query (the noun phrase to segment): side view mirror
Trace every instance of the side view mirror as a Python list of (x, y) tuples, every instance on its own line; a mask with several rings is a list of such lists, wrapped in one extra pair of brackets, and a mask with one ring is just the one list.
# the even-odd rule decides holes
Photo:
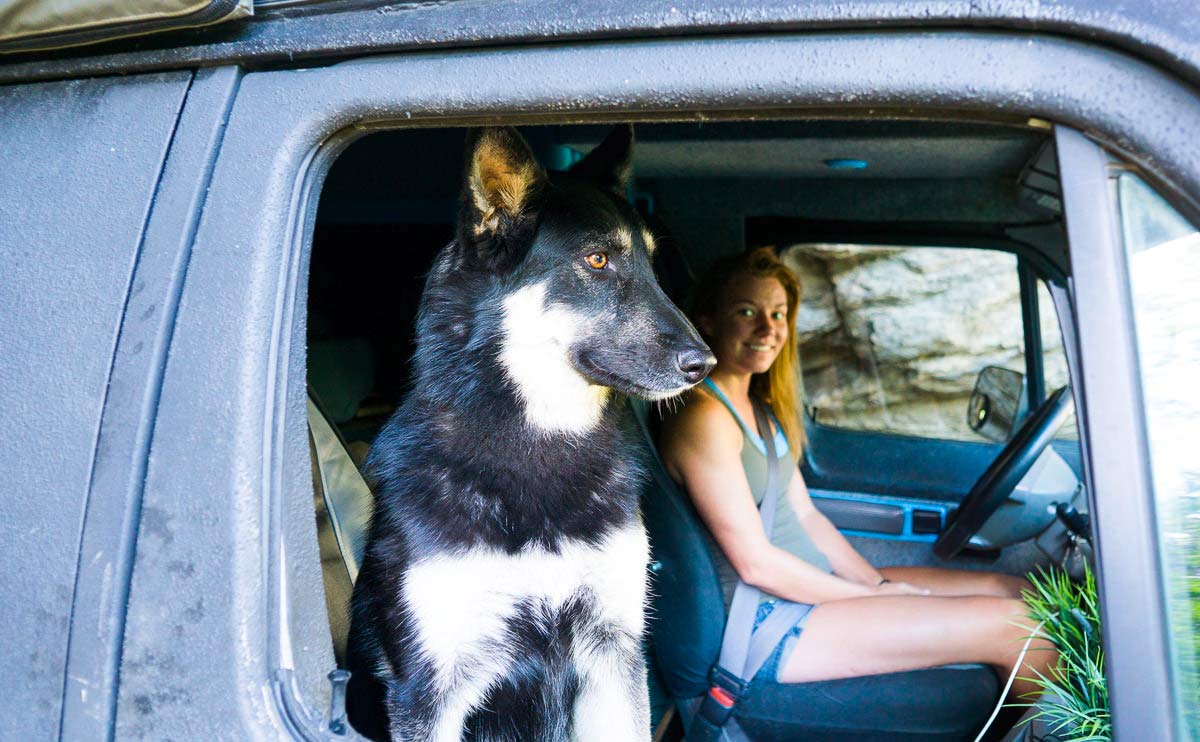
[(987, 439), (996, 442), (1006, 442), (1011, 436), (1017, 424), (1025, 413), (1025, 384), (1023, 375), (1013, 370), (996, 366), (987, 366), (980, 372), (968, 403), (967, 424), (975, 432)]

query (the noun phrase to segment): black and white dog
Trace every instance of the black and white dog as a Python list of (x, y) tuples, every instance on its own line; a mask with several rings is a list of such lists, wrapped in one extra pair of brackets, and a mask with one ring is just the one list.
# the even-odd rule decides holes
[(515, 129), (490, 128), (469, 135), (462, 205), (455, 240), (440, 253), (427, 280), (418, 316), (412, 390), (376, 440), (366, 466), (377, 497), (369, 544), (353, 599), (351, 715), (357, 727), (370, 729), (370, 691), (381, 694), (393, 740), (645, 740), (650, 730), (642, 639), (647, 543), (636, 503), (642, 478), (638, 438), (622, 395), (656, 400), (671, 397), (699, 382), (716, 362), (696, 331), (659, 288), (651, 267), (652, 237), (623, 195), (631, 172), (632, 128), (620, 127), (564, 176), (549, 178)]

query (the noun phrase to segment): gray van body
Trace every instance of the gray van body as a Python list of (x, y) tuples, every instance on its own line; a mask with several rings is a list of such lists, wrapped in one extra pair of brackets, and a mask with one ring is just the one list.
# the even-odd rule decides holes
[(0, 738), (23, 739), (326, 737), (329, 691), (323, 674), (332, 664), (324, 616), (312, 510), (304, 419), (304, 311), (307, 244), (323, 174), (344, 146), (373, 128), (506, 121), (660, 120), (774, 114), (1043, 120), (1056, 125), (1072, 258), (1078, 398), (1102, 583), (1114, 718), (1119, 739), (1180, 739), (1168, 649), (1162, 582), (1124, 253), (1104, 210), (1084, 207), (1107, 200), (1104, 148), (1135, 164), (1175, 207), (1196, 221), (1200, 207), (1200, 18), (1186, 2), (964, 2), (581, 3), (460, 1), (383, 6), (354, 2), (265, 4), (253, 19), (223, 27), (0, 61), (0, 308), (0, 403), (11, 434), (0, 455), (7, 494), (0, 502), (0, 537), (7, 564), (0, 659), (16, 677), (0, 703)]

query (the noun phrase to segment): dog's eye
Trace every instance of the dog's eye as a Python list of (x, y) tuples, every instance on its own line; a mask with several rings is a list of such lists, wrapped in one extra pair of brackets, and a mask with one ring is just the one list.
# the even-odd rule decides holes
[(608, 257), (606, 253), (600, 252), (590, 254), (584, 258), (589, 267), (595, 270), (603, 270), (608, 264)]

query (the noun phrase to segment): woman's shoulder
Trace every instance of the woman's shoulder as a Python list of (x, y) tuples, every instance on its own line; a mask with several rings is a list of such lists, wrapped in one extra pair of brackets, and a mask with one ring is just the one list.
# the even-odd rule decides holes
[(729, 449), (740, 451), (742, 440), (741, 429), (730, 412), (721, 401), (700, 388), (694, 388), (671, 404), (672, 409), (665, 414), (660, 431), (660, 447), (666, 457), (686, 451), (701, 452)]

